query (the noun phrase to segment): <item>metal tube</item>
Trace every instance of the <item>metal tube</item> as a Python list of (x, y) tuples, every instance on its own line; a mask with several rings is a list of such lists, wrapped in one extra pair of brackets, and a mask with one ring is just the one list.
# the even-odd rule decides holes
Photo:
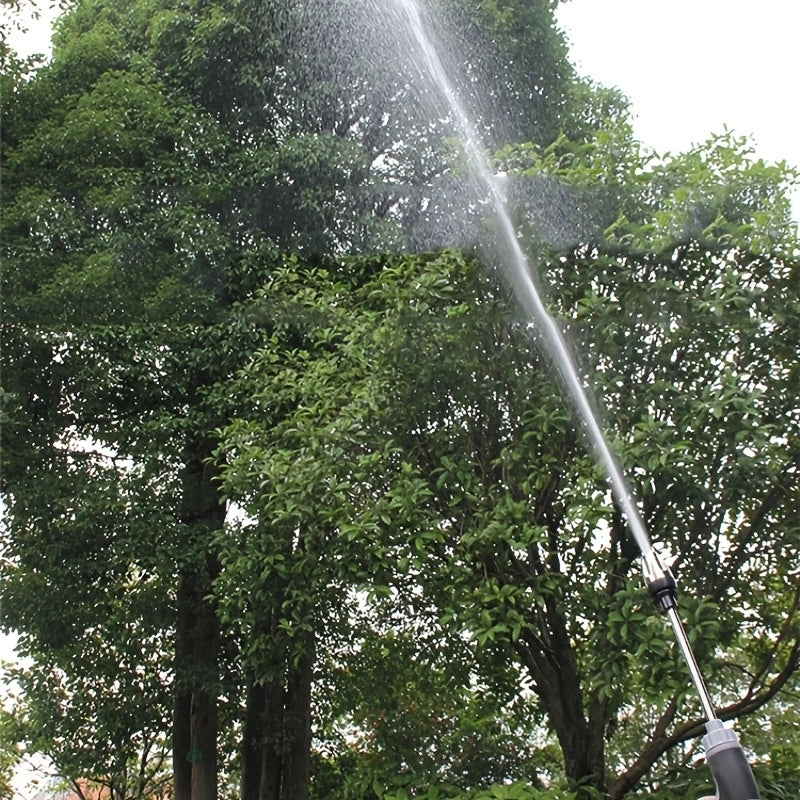
[(688, 668), (690, 675), (699, 697), (705, 716), (708, 721), (716, 720), (716, 716), (710, 696), (692, 650), (686, 633), (676, 608), (667, 608), (665, 612), (668, 617), (676, 639)]

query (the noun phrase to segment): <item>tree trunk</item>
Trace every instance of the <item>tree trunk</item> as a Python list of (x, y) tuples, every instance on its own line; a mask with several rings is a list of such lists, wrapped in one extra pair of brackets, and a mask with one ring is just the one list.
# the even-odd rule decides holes
[(242, 755), (241, 800), (259, 800), (262, 775), (262, 769), (266, 731), (265, 709), (266, 693), (263, 685), (252, 683), (247, 690), (242, 741)]
[(582, 687), (564, 618), (556, 608), (554, 601), (548, 600), (541, 617), (538, 636), (532, 630), (524, 631), (515, 645), (516, 650), (532, 677), (537, 691), (558, 739), (563, 756), (566, 777), (578, 785), (578, 797), (582, 796), (580, 787), (584, 787), (587, 798), (595, 790), (605, 793), (605, 776), (604, 727), (596, 717), (590, 726), (584, 711)]
[(276, 676), (266, 687), (264, 713), (266, 722), (265, 735), (263, 743), (261, 786), (259, 800), (281, 800), (281, 790), (283, 778), (284, 711), (285, 695), (282, 680)]
[(313, 675), (313, 649), (309, 644), (297, 666), (290, 671), (287, 686), (285, 717), (286, 735), (283, 784), (281, 796), (281, 800), (308, 800), (310, 779), (311, 725), (311, 691)]
[(218, 717), (216, 692), (198, 689), (193, 693), (192, 712), (192, 779), (191, 784), (192, 800), (216, 800), (218, 788), (217, 738), (218, 726)]
[[(610, 703), (594, 695), (586, 699), (564, 616), (553, 598), (547, 598), (535, 624), (522, 634), (515, 647), (533, 679), (544, 708), (547, 712), (562, 751), (566, 776), (578, 786), (578, 797), (584, 790), (588, 798), (595, 791), (607, 794), (605, 742), (609, 723)], [(624, 580), (638, 554), (636, 546), (630, 539), (621, 513), (616, 509), (612, 524), (611, 562), (608, 569), (609, 577), (607, 591), (610, 598), (623, 588)], [(551, 552), (558, 552), (556, 539)]]
[(242, 765), (241, 800), (281, 800), (282, 771), (282, 750), (284, 723), (284, 692), (282, 680), (276, 679), (264, 684), (252, 682), (248, 689), (242, 746)]
[(308, 646), (297, 664), (276, 670), (274, 677), (262, 685), (252, 684), (248, 691), (242, 751), (242, 767), (241, 800), (308, 800), (311, 768), (311, 696), (314, 656), (312, 648)]
[(186, 567), (179, 572), (176, 601), (175, 678), (176, 682), (173, 727), (173, 772), (176, 800), (216, 800), (218, 792), (218, 763), (217, 744), (218, 722), (217, 698), (219, 678), (220, 627), (215, 608), (209, 600), (215, 578), (219, 571), (218, 561), (207, 545), (209, 535), (223, 526), (225, 515), (225, 507), (214, 482), (215, 472), (207, 460), (212, 451), (211, 442), (203, 441), (187, 449), (182, 486), (181, 521), (187, 528), (186, 552), (199, 554), (195, 560), (188, 558)]
[(191, 787), (192, 767), (188, 757), (191, 747), (191, 692), (177, 689), (175, 695), (173, 715), (173, 782), (174, 800), (191, 800)]
[(175, 800), (217, 800), (217, 703), (219, 628), (217, 617), (207, 598), (211, 588), (210, 576), (186, 572), (179, 576), (178, 599), (178, 617), (176, 629), (176, 692), (173, 737), (173, 769), (175, 785)]

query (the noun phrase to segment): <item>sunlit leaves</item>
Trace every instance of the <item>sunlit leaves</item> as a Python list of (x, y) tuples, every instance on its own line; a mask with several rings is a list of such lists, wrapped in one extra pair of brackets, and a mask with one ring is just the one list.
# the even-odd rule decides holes
[(579, 210), (580, 221), (568, 217), (562, 220), (563, 231), (549, 232), (546, 223), (558, 213), (546, 209), (528, 221), (534, 233), (563, 249), (565, 235), (568, 243), (576, 244), (580, 237), (634, 250), (659, 252), (677, 242), (700, 241), (715, 249), (746, 243), (752, 252), (768, 252), (785, 257), (796, 255), (788, 190), (797, 184), (797, 172), (784, 162), (771, 164), (755, 157), (749, 140), (727, 131), (683, 153), (662, 155), (645, 150), (634, 139), (628, 122), (619, 119), (580, 141), (563, 135), (546, 146), (533, 142), (509, 144), (493, 155), (499, 169), (512, 175), (522, 197), (542, 195), (561, 199), (559, 205)]

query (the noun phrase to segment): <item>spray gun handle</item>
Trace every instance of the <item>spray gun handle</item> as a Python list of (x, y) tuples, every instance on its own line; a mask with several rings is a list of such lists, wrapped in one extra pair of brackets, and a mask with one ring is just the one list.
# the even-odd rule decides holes
[(677, 612), (677, 586), (671, 572), (654, 549), (650, 549), (642, 553), (642, 563), (645, 583), (658, 609), (668, 617), (696, 688), (708, 721), (706, 725), (707, 732), (702, 741), (706, 754), (706, 760), (714, 778), (717, 789), (717, 800), (759, 800), (759, 793), (747, 759), (735, 733), (725, 728), (722, 722), (716, 718), (711, 700), (697, 665), (689, 642)]
[(735, 733), (731, 730), (725, 728), (720, 720), (714, 719), (706, 723), (707, 733), (702, 740), (706, 753), (706, 760), (716, 783), (718, 800), (759, 800), (760, 796), (754, 777), (744, 752)]

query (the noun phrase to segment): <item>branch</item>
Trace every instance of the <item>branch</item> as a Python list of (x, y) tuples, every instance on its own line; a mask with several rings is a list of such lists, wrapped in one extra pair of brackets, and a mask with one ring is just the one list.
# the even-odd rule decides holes
[[(681, 743), (705, 733), (705, 720), (699, 719), (690, 720), (679, 725), (667, 736), (666, 729), (671, 722), (677, 707), (677, 699), (674, 695), (667, 709), (658, 721), (651, 737), (634, 763), (615, 780), (609, 792), (609, 800), (619, 800), (644, 776), (664, 753)], [(748, 696), (717, 711), (717, 717), (722, 720), (732, 720), (752, 713), (762, 707), (776, 696), (800, 667), (800, 638), (794, 644), (784, 667), (781, 671), (761, 694)]]
[(756, 685), (760, 683), (762, 679), (767, 673), (770, 666), (775, 661), (775, 657), (782, 645), (788, 638), (794, 628), (795, 624), (794, 620), (800, 604), (800, 585), (795, 590), (791, 606), (786, 615), (785, 622), (779, 634), (771, 651), (765, 659), (763, 665), (752, 677), (747, 696), (749, 697), (753, 695)]
[(740, 700), (725, 707), (718, 712), (719, 718), (724, 720), (733, 719), (752, 713), (762, 707), (776, 696), (783, 688), (789, 680), (800, 668), (800, 639), (796, 639), (783, 668), (767, 686), (763, 692), (759, 694), (750, 693)]
[[(723, 573), (722, 587), (732, 585), (735, 576), (750, 555), (749, 546), (758, 532), (761, 525), (783, 496), (785, 488), (782, 482), (776, 478), (772, 482), (769, 490), (763, 498), (750, 523), (748, 529), (741, 538), (729, 562), (728, 567)], [(778, 477), (783, 477), (790, 474), (800, 463), (800, 450), (796, 450), (791, 456), (781, 470)]]
[(678, 699), (677, 693), (670, 700), (665, 710), (657, 722), (650, 738), (635, 762), (616, 778), (609, 791), (609, 800), (617, 800), (627, 794), (646, 773), (665, 751), (677, 743), (674, 739), (674, 734), (668, 737), (667, 730), (674, 718), (677, 711)]
[(86, 800), (86, 795), (83, 789), (80, 779), (70, 779), (69, 783), (72, 787), (75, 794), (82, 800)]

